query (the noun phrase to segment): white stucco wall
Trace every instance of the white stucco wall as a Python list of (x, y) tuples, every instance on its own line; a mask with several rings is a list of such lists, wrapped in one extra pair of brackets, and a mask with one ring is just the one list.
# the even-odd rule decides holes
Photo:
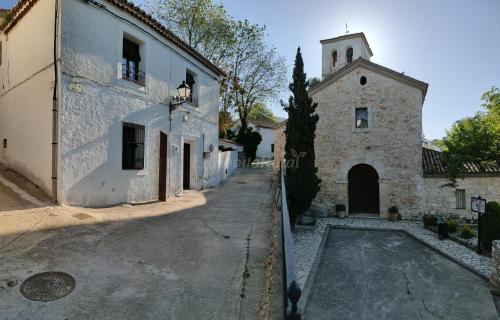
[[(457, 186), (453, 188), (443, 186), (450, 182), (444, 178), (423, 178), (423, 212), (426, 213), (446, 215), (450, 214), (454, 215), (458, 215), (465, 218), (476, 218), (477, 214), (472, 212), (470, 206), (471, 197), (475, 197), (480, 196), (488, 201), (495, 201), (500, 203), (500, 176), (484, 177), (468, 177), (461, 179), (457, 179)], [(465, 189), (465, 199), (466, 209), (456, 209), (456, 189)]]
[[(77, 0), (65, 0), (62, 6), (63, 17), (62, 28), (62, 73), (61, 148), (62, 202), (76, 205), (97, 206), (126, 202), (140, 202), (158, 199), (159, 145), (160, 130), (168, 135), (167, 167), (167, 193), (172, 195), (182, 190), (183, 143), (191, 143), (191, 187), (195, 189), (212, 186), (218, 182), (218, 83), (215, 75), (195, 60), (157, 34), (142, 23), (106, 2), (102, 2), (108, 9), (132, 22), (152, 35), (99, 9)], [(146, 126), (145, 149), (145, 170), (122, 170), (122, 122), (142, 124)], [(122, 40), (125, 33), (141, 43), (141, 68), (146, 74), (146, 83), (144, 87), (121, 79)], [(199, 89), (199, 107), (184, 105), (174, 112), (171, 129), (169, 130), (169, 103), (171, 95), (176, 94), (175, 89), (185, 77), (186, 68), (197, 73)], [(215, 147), (208, 159), (203, 159), (203, 151), (208, 151), (211, 144)], [(71, 84), (81, 84), (81, 93), (68, 89)]]
[[(53, 56), (54, 1), (38, 1), (17, 25), (7, 34), (0, 34), (0, 40), (2, 44), (2, 64), (0, 68), (0, 162), (29, 179), (47, 193), (51, 193), (51, 160), (52, 96), (54, 81)], [(3, 139), (7, 139), (7, 148), (3, 148)]]
[(253, 128), (253, 130), (258, 132), (262, 135), (262, 140), (258, 146), (256, 154), (257, 158), (266, 159), (272, 159), (274, 155), (272, 151), (271, 144), (275, 144), (275, 134), (273, 129), (264, 127), (256, 126), (252, 123), (248, 123), (248, 126)]
[(238, 151), (227, 151), (223, 152), (218, 152), (218, 159), (219, 177), (220, 181), (222, 181), (233, 175), (238, 167)]
[[(356, 38), (343, 40), (327, 43), (322, 44), (322, 77), (324, 78), (343, 67), (347, 64), (346, 56), (346, 52), (348, 48), (353, 47), (353, 61), (360, 57), (370, 61), (370, 55), (366, 46), (361, 37)], [(337, 62), (335, 66), (333, 66), (332, 59), (332, 53), (337, 49)]]

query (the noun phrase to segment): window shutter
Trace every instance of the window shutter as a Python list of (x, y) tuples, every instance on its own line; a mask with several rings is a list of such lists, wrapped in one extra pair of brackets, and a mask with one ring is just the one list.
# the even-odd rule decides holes
[(125, 38), (123, 40), (123, 58), (135, 61), (141, 61), (139, 46), (139, 45)]

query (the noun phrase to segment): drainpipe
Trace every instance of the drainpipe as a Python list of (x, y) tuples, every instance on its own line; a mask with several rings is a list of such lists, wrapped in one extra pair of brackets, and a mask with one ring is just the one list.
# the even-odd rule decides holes
[(59, 1), (55, 0), (55, 7), (54, 28), (53, 51), (54, 75), (54, 83), (52, 103), (52, 170), (52, 174), (51, 178), (52, 184), (52, 201), (55, 205), (57, 202), (57, 183), (58, 143), (58, 96), (57, 92), (59, 84), (58, 81), (58, 74), (57, 45), (57, 41), (58, 33), (57, 35), (58, 25), (58, 11)]

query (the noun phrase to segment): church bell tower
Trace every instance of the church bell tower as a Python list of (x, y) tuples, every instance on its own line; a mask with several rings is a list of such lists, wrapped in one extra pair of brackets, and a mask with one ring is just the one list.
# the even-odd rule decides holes
[(364, 33), (354, 33), (319, 41), (322, 45), (322, 78), (324, 79), (346, 65), (354, 61), (360, 57), (369, 61), (373, 54), (370, 48)]

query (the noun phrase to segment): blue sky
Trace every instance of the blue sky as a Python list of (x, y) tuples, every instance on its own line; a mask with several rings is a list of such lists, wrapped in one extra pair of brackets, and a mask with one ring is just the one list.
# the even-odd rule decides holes
[[(500, 87), (500, 1), (495, 0), (359, 0), (221, 0), (231, 16), (267, 26), (269, 44), (275, 46), (288, 61), (291, 70), (297, 46), (301, 46), (307, 72), (309, 77), (321, 75), (321, 48), (319, 40), (345, 34), (345, 22), (351, 33), (364, 32), (373, 51), (372, 61), (428, 83), (429, 89), (423, 109), (423, 122), (424, 134), (429, 138), (440, 138), (456, 120), (480, 110), (480, 95), (494, 85)], [(0, 7), (9, 7), (16, 0), (0, 0)], [(285, 115), (279, 106), (273, 105), (274, 112), (281, 116)], [(143, 0), (134, 0), (138, 5)]]

